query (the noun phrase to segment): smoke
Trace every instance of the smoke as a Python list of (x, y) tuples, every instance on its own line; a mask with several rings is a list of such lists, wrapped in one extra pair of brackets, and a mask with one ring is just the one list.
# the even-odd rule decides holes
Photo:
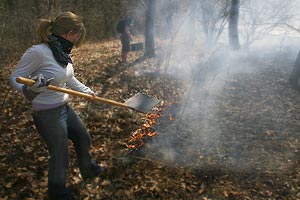
[[(298, 102), (296, 97), (291, 95), (293, 91), (289, 90), (286, 81), (296, 59), (298, 48), (295, 44), (300, 39), (296, 35), (268, 32), (262, 38), (252, 41), (251, 46), (239, 51), (230, 51), (226, 38), (228, 33), (224, 31), (218, 42), (207, 41), (206, 33), (200, 31), (202, 27), (198, 17), (203, 15), (196, 12), (201, 8), (199, 3), (180, 11), (180, 3), (172, 0), (172, 21), (161, 20), (160, 28), (166, 27), (159, 36), (163, 42), (158, 44), (158, 49), (161, 71), (175, 78), (183, 80), (187, 83), (186, 93), (180, 106), (171, 107), (169, 111), (176, 113), (174, 121), (161, 124), (155, 127), (158, 134), (153, 140), (145, 145), (145, 156), (174, 165), (202, 168), (214, 166), (223, 169), (242, 171), (285, 172), (291, 168), (295, 153), (295, 148), (290, 146), (289, 142), (297, 139), (295, 135), (295, 125), (290, 122), (294, 120), (292, 114), (287, 114), (287, 104), (292, 106)], [(160, 11), (162, 19), (166, 19), (171, 14)], [(159, 8), (171, 8), (167, 1), (161, 1), (166, 3)], [(284, 99), (285, 95), (296, 99)]]
[[(246, 53), (238, 52), (228, 54), (228, 50), (219, 51), (211, 57), (209, 62), (203, 62), (197, 65), (201, 72), (199, 76), (190, 78), (190, 84), (181, 107), (170, 108), (176, 113), (174, 122), (164, 121), (168, 124), (162, 124), (155, 127), (158, 134), (150, 143), (146, 144), (146, 155), (154, 159), (158, 159), (166, 163), (197, 168), (202, 168), (214, 166), (219, 168), (240, 171), (250, 171), (257, 170), (265, 172), (285, 172), (291, 168), (295, 155), (295, 149), (289, 147), (288, 142), (295, 140), (293, 126), (289, 127), (289, 120), (293, 122), (293, 116), (287, 116), (287, 109), (288, 99), (283, 100), (282, 96), (291, 96), (291, 91), (286, 91), (288, 74), (295, 59), (295, 56), (285, 57), (284, 50), (260, 54), (263, 52), (250, 52)], [(296, 51), (292, 54), (296, 55)]]

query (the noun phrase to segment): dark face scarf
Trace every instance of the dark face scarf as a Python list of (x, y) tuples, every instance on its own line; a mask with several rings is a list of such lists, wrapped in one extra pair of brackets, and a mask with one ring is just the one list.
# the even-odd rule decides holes
[(73, 43), (63, 38), (63, 37), (52, 34), (48, 36), (49, 41), (48, 44), (57, 62), (58, 62), (64, 66), (65, 67), (66, 67), (68, 63), (72, 63), (72, 61), (69, 54), (70, 54), (71, 51), (73, 46)]

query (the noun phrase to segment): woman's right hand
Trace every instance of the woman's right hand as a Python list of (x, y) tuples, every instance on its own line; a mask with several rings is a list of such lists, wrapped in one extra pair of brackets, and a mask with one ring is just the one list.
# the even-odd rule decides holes
[(30, 78), (36, 82), (34, 84), (30, 86), (26, 85), (23, 86), (22, 91), (27, 100), (31, 101), (40, 93), (46, 90), (48, 85), (51, 83), (49, 82), (55, 78), (51, 78), (46, 81), (45, 80), (43, 75), (42, 74), (38, 74), (38, 75)]
[(35, 83), (33, 85), (29, 86), (26, 87), (27, 90), (31, 90), (32, 92), (37, 93), (37, 94), (42, 92), (46, 90), (48, 85), (51, 83), (49, 82), (55, 78), (51, 78), (46, 81), (45, 80), (44, 76), (42, 74), (38, 74), (38, 75), (31, 78), (31, 79), (35, 81)]

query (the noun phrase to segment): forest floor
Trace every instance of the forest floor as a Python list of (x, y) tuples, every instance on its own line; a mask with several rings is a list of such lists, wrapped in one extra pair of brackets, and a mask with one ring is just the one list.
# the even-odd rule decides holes
[[(126, 66), (120, 64), (120, 41), (114, 40), (106, 42), (87, 43), (73, 52), (76, 77), (97, 92), (98, 96), (122, 102), (141, 91), (162, 100), (161, 104), (150, 114), (142, 114), (135, 111), (97, 102), (91, 102), (72, 96), (70, 102), (85, 124), (91, 136), (93, 146), (91, 152), (99, 163), (108, 167), (108, 172), (93, 180), (83, 182), (79, 172), (73, 147), (70, 142), (70, 165), (68, 175), (68, 184), (77, 199), (198, 199), (203, 200), (230, 199), (300, 199), (300, 168), (299, 163), (300, 131), (300, 94), (289, 87), (287, 79), (295, 60), (287, 51), (275, 50), (271, 52), (267, 50), (258, 54), (253, 52), (235, 53), (229, 56), (224, 51), (205, 53), (200, 47), (192, 57), (193, 64), (185, 64), (181, 57), (164, 60), (167, 50), (158, 45), (158, 53), (166, 52), (152, 59), (142, 58), (143, 52), (132, 52), (129, 57), (130, 63)], [(1, 91), (0, 142), (0, 199), (45, 199), (47, 194), (47, 164), (48, 154), (45, 145), (38, 135), (31, 119), (31, 109), (27, 102), (8, 85), (8, 78), (17, 63), (13, 59), (0, 68)], [(132, 141), (143, 134), (147, 134), (141, 141)]]

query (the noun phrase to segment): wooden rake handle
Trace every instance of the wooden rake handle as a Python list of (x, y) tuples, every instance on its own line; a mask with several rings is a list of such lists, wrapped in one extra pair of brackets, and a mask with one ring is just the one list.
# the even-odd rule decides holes
[[(80, 92), (73, 90), (59, 87), (51, 85), (49, 85), (48, 84), (47, 89), (56, 91), (69, 94), (72, 95), (85, 98), (89, 100), (93, 100), (109, 104), (121, 107), (124, 107), (129, 108), (125, 103), (121, 103), (113, 100), (103, 98), (96, 96), (91, 95), (86, 93)], [(17, 77), (16, 80), (19, 84), (20, 83), (31, 86), (32, 85), (36, 82), (35, 81), (31, 79), (21, 77)]]

